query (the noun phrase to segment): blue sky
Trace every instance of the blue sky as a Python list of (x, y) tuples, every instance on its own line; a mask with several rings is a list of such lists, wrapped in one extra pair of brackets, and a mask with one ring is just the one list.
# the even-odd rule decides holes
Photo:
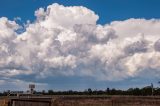
[(7, 17), (12, 20), (15, 17), (21, 17), (23, 21), (30, 20), (34, 21), (33, 20), (35, 19), (34, 15), (34, 11), (41, 7), (46, 7), (51, 4), (53, 3), (57, 3), (62, 4), (66, 6), (84, 6), (92, 10), (101, 17), (100, 18), (98, 22), (98, 23), (103, 24), (105, 24), (115, 20), (125, 20), (131, 18), (144, 18), (148, 19), (155, 18), (159, 18), (160, 16), (159, 12), (160, 8), (159, 3), (160, 5), (160, 1), (158, 0), (100, 0), (102, 1), (96, 0), (1, 0), (0, 3), (0, 7), (1, 7), (0, 11), (0, 15), (1, 17), (3, 16)]
[[(89, 52), (94, 52), (89, 56), (86, 58), (93, 57), (91, 60), (87, 60), (88, 63), (81, 63), (80, 58), (79, 61), (75, 60), (76, 68), (73, 68), (65, 65), (61, 67), (52, 67), (47, 64), (43, 64), (44, 60), (42, 60), (35, 58), (38, 54), (39, 51), (35, 52), (38, 49), (43, 50), (43, 48), (36, 48), (28, 47), (33, 44), (37, 44), (31, 41), (34, 40), (40, 44), (46, 44), (43, 42), (38, 42), (38, 40), (43, 41), (38, 35), (42, 36), (46, 36), (45, 34), (41, 34), (45, 30), (40, 31), (42, 29), (36, 29), (37, 27), (32, 26), (28, 28), (29, 30), (26, 31), (26, 35), (20, 34), (22, 38), (18, 36), (18, 37), (14, 39), (28, 39), (28, 43), (20, 42), (16, 42), (12, 38), (8, 40), (5, 39), (5, 44), (7, 41), (6, 47), (11, 48), (16, 50), (19, 49), (18, 51), (27, 61), (21, 61), (27, 64), (19, 65), (16, 60), (17, 58), (9, 63), (4, 64), (4, 67), (1, 66), (2, 61), (0, 64), (2, 71), (1, 73), (7, 73), (7, 75), (1, 75), (0, 82), (1, 86), (0, 90), (9, 89), (17, 90), (17, 88), (24, 90), (23, 85), (21, 88), (17, 87), (17, 82), (26, 83), (34, 82), (41, 87), (39, 89), (69, 90), (83, 90), (88, 88), (97, 89), (106, 89), (107, 87), (121, 89), (127, 89), (130, 87), (140, 87), (147, 86), (153, 83), (158, 86), (157, 82), (160, 80), (159, 73), (160, 65), (157, 61), (159, 54), (153, 54), (160, 51), (159, 30), (160, 26), (159, 22), (160, 16), (160, 0), (0, 0), (0, 17), (6, 17), (10, 20), (14, 20), (15, 17), (19, 17), (22, 19), (16, 22), (21, 25), (25, 23), (29, 20), (34, 23), (36, 19), (35, 12), (37, 10), (41, 7), (46, 9), (48, 5), (55, 3), (60, 4), (64, 6), (81, 6), (86, 7), (95, 13), (91, 19), (93, 22), (93, 26), (82, 26), (82, 31), (79, 29), (74, 32), (77, 34), (89, 34), (86, 38), (89, 45), (82, 45), (83, 47), (79, 50), (75, 49), (65, 52), (61, 54), (55, 47), (58, 53), (53, 51), (47, 52), (50, 59), (51, 55), (55, 53), (55, 56), (59, 55), (58, 59), (62, 57), (72, 59), (79, 56), (78, 52), (82, 51), (87, 54)], [(98, 34), (103, 35), (103, 30), (105, 34), (106, 38), (93, 38), (89, 36), (94, 33), (90, 32), (95, 27)], [(115, 53), (116, 57), (112, 64), (108, 66), (103, 65), (102, 61), (105, 57), (107, 62), (110, 58)], [(123, 50), (118, 50), (126, 55), (124, 56), (118, 54), (117, 49), (114, 48), (117, 42), (117, 45), (121, 45), (125, 44)], [(70, 29), (71, 25), (66, 26), (62, 26), (66, 31), (63, 32), (64, 36), (58, 35), (57, 36), (65, 37)], [(25, 57), (24, 51), (31, 54), (33, 53), (32, 59), (28, 62), (29, 59)], [(107, 44), (111, 44), (111, 50), (113, 46), (113, 53), (107, 54), (109, 50)], [(94, 23), (96, 20), (96, 13), (100, 17), (96, 25)], [(29, 70), (29, 74), (23, 74), (20, 69), (24, 71)], [(68, 47), (70, 49), (67, 43), (65, 44), (68, 46), (62, 48), (61, 52)], [(9, 58), (4, 56), (2, 55), (3, 60)], [(3, 24), (0, 30), (0, 34), (2, 37), (1, 31), (3, 28)], [(28, 65), (33, 60), (33, 65), (29, 66)], [(11, 84), (15, 84), (15, 87), (11, 88)], [(150, 42), (153, 42), (149, 45), (154, 45), (152, 47), (148, 46)], [(49, 28), (50, 26), (45, 25), (43, 27)], [(6, 19), (1, 19), (0, 23), (4, 21)], [(113, 21), (121, 21), (114, 24)], [(30, 38), (24, 38), (27, 34)], [(138, 60), (134, 64), (133, 59)], [(46, 69), (48, 72), (44, 78)], [(89, 24), (84, 20), (80, 20), (83, 22)], [(92, 45), (92, 47), (88, 49), (87, 46), (89, 46)], [(0, 40), (0, 45), (2, 40), (3, 42), (3, 37)], [(47, 48), (50, 50), (53, 45)], [(101, 27), (97, 26), (99, 24), (103, 25)], [(62, 64), (73, 65), (72, 64), (62, 63)], [(13, 78), (16, 82), (11, 82)], [(34, 38), (30, 37), (30, 35), (35, 36)], [(79, 72), (81, 69), (86, 71)], [(4, 80), (8, 83), (3, 84)], [(58, 22), (56, 23), (64, 24), (64, 23)], [(72, 42), (68, 44), (70, 45), (74, 43)], [(56, 47), (59, 43), (55, 43)], [(144, 57), (152, 57), (148, 59)], [(33, 69), (31, 73), (29, 69)], [(64, 73), (66, 69), (68, 73)], [(41, 19), (36, 23), (41, 22)], [(127, 40), (131, 42), (132, 43), (128, 43)], [(95, 51), (91, 49), (94, 47)], [(2, 53), (0, 50), (0, 57)], [(15, 69), (18, 70), (16, 74)], [(96, 57), (97, 54), (101, 55)], [(48, 23), (45, 20), (44, 23)], [(92, 24), (92, 21), (88, 23)], [(106, 23), (109, 26), (105, 26)], [(33, 28), (35, 32), (31, 30)], [(71, 36), (73, 31), (71, 30)], [(152, 39), (149, 42), (148, 39)], [(105, 44), (104, 42), (110, 42)], [(98, 53), (95, 53), (96, 49)], [(47, 65), (49, 67), (45, 69)], [(91, 69), (94, 72), (90, 72)], [(72, 24), (77, 24), (76, 22)], [(113, 23), (111, 25), (108, 23)], [(8, 43), (9, 40), (12, 41)], [(132, 63), (132, 61), (134, 65), (130, 64)], [(111, 78), (109, 76), (111, 73)], [(79, 25), (78, 28), (81, 28)], [(41, 33), (38, 33), (39, 30)], [(149, 62), (152, 60), (152, 63)], [(7, 70), (10, 69), (10, 72)], [(56, 17), (52, 17), (53, 19)], [(127, 27), (131, 25), (131, 27)], [(152, 28), (149, 26), (153, 26)], [(86, 29), (88, 32), (86, 33)], [(63, 46), (63, 42), (61, 42)], [(12, 55), (14, 56), (14, 52)], [(110, 57), (107, 55), (111, 55)], [(144, 64), (140, 64), (144, 62)], [(73, 71), (73, 75), (71, 71)], [(51, 21), (55, 22), (54, 20)]]

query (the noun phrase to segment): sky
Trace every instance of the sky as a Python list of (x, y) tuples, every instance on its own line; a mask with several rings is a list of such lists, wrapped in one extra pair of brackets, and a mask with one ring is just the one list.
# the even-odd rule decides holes
[(102, 1), (96, 0), (1, 0), (0, 3), (0, 7), (1, 7), (0, 11), (0, 15), (1, 17), (3, 16), (7, 17), (12, 20), (16, 17), (21, 17), (24, 23), (27, 20), (33, 21), (35, 20), (34, 11), (41, 7), (45, 7), (45, 8), (49, 5), (54, 3), (58, 3), (67, 6), (84, 6), (94, 11), (94, 12), (100, 16), (100, 18), (98, 21), (99, 24), (104, 24), (108, 23), (112, 21), (119, 20), (125, 20), (131, 18), (145, 18), (147, 19), (158, 18), (160, 17), (159, 12), (160, 6), (159, 8), (160, 1), (158, 0), (100, 0)]
[(153, 83), (155, 87), (159, 87), (158, 82), (160, 79), (160, 31), (160, 16), (159, 12), (160, 8), (160, 0), (78, 0), (1, 0), (0, 3), (0, 91), (7, 90), (27, 90), (30, 83), (36, 84), (36, 89), (39, 90), (47, 89), (60, 90), (84, 90), (89, 88), (96, 89), (104, 89), (108, 88), (127, 89), (131, 87), (142, 87), (147, 86)]

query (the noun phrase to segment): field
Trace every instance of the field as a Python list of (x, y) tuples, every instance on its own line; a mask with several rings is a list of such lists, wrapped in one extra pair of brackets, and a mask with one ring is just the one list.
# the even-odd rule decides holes
[(160, 106), (160, 97), (149, 97), (151, 96), (145, 97), (128, 96), (89, 96), (83, 97), (83, 96), (81, 97), (67, 97), (61, 98), (55, 102), (58, 106)]
[(158, 96), (33, 96), (31, 97), (25, 97), (17, 98), (13, 97), (11, 98), (1, 98), (0, 101), (0, 106), (160, 106), (160, 97)]

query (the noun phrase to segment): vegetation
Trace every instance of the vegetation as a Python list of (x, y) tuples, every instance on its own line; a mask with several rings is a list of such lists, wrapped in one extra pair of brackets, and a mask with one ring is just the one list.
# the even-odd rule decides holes
[[(105, 90), (93, 90), (90, 88), (84, 91), (71, 91), (73, 90), (65, 91), (58, 91), (48, 90), (48, 92), (43, 92), (44, 95), (127, 95), (142, 96), (156, 95), (160, 95), (160, 88), (153, 88), (153, 95), (152, 92), (152, 87), (148, 86), (149, 87), (140, 88), (142, 89), (138, 88), (130, 88), (127, 90), (122, 90), (114, 89), (114, 88), (112, 89), (108, 88)], [(34, 92), (37, 93), (42, 93), (40, 92)]]
[[(75, 91), (71, 90), (67, 91), (59, 91), (49, 90), (47, 91), (43, 90), (40, 92), (34, 91), (34, 94), (52, 95), (127, 95), (142, 96), (156, 95), (160, 95), (160, 88), (153, 88), (153, 91), (151, 86), (146, 86), (148, 87), (140, 88), (130, 88), (127, 90), (121, 90), (113, 88), (112, 89), (108, 88), (105, 90), (93, 90), (90, 88), (86, 89), (88, 90), (80, 91)], [(1, 93), (0, 92), (0, 96), (7, 96), (9, 92), (10, 91), (5, 91)]]

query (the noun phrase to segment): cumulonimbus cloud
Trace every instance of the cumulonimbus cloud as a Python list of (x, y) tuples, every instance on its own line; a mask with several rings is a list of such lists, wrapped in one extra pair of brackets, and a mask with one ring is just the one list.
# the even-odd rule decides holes
[(81, 6), (75, 6), (65, 7), (62, 5), (56, 4), (52, 4), (47, 7), (47, 9), (41, 8), (34, 12), (37, 19), (33, 23), (29, 23), (25, 29), (24, 33), (18, 34), (16, 30), (20, 28), (20, 27), (15, 21), (11, 21), (4, 17), (0, 18), (0, 74), (1, 77), (12, 77), (20, 75), (31, 75), (36, 77), (34, 78), (41, 78), (57, 76), (89, 76), (93, 77), (98, 80), (107, 80), (112, 81), (123, 80), (132, 77), (144, 77), (145, 71), (153, 76), (151, 77), (160, 76), (160, 72), (158, 71), (160, 67), (160, 20), (156, 19), (147, 20), (145, 19), (130, 19), (123, 21), (115, 21), (105, 25), (98, 25), (96, 21), (100, 18), (93, 11)]

